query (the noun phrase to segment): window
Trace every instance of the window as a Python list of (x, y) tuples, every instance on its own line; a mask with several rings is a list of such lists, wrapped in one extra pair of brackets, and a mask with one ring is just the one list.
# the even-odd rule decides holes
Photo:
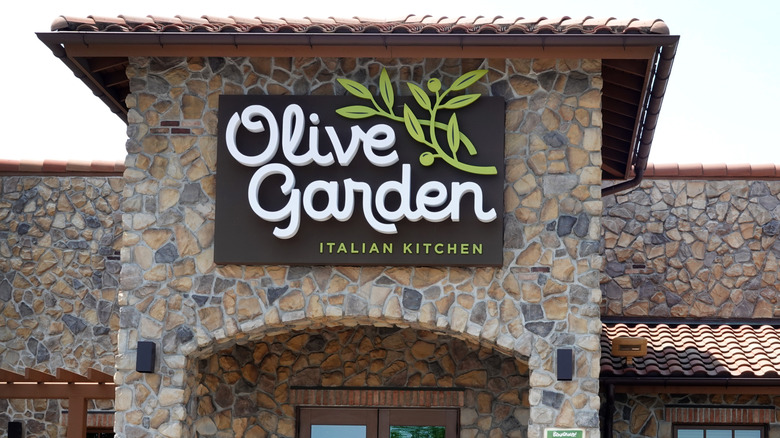
[(765, 438), (765, 426), (733, 426), (711, 425), (701, 426), (703, 425), (679, 425), (675, 427), (675, 438)]
[(457, 438), (458, 409), (349, 408), (299, 408), (299, 438)]
[(112, 429), (90, 428), (89, 427), (86, 434), (86, 438), (114, 438), (114, 433)]

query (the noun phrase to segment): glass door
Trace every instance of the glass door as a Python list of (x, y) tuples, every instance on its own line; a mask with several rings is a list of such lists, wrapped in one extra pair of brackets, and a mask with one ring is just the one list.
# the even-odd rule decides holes
[(299, 413), (299, 438), (457, 438), (458, 409), (424, 409), (364, 408), (300, 408)]
[(362, 408), (352, 409), (300, 409), (300, 438), (376, 438), (378, 413), (377, 409)]

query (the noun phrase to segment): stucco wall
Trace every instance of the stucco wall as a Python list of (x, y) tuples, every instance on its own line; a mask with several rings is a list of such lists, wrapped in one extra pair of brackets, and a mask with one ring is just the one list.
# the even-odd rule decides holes
[(780, 181), (680, 181), (646, 180), (635, 190), (627, 194), (606, 197), (604, 216), (605, 275), (602, 284), (604, 299), (602, 305), (602, 315), (671, 317), (768, 318), (780, 316), (779, 292), (780, 246)]
[[(396, 324), (424, 330), (431, 329), (495, 349), (529, 363), (529, 437), (539, 437), (544, 426), (582, 426), (594, 437), (598, 432), (599, 313), (601, 257), (598, 252), (601, 225), (600, 174), (600, 62), (587, 60), (475, 60), (304, 58), (180, 58), (172, 59), (132, 58), (128, 72), (132, 93), (128, 100), (130, 122), (123, 223), (121, 322), (117, 364), (117, 430), (123, 437), (133, 428), (149, 425), (151, 435), (190, 436), (195, 418), (187, 410), (197, 390), (196, 363), (240, 342), (259, 341), (270, 334), (323, 323)], [(504, 265), (500, 268), (449, 268), (218, 266), (213, 265), (213, 232), (217, 98), (219, 94), (343, 94), (335, 78), (349, 78), (374, 87), (382, 68), (386, 68), (398, 94), (406, 94), (405, 80), (423, 83), (431, 77), (441, 77), (445, 86), (460, 74), (479, 68), (490, 68), (487, 79), (475, 84), (470, 92), (503, 96), (507, 102), (505, 158), (506, 167)], [(157, 375), (139, 375), (133, 370), (137, 340), (156, 341), (161, 358)], [(554, 353), (557, 347), (572, 347), (576, 353), (576, 376), (572, 382), (555, 382)], [(558, 408), (543, 403), (547, 393), (562, 399)]]
[[(113, 375), (119, 318), (117, 305), (121, 230), (121, 194), (124, 184), (122, 178), (8, 176), (0, 178), (0, 314), (0, 368), (22, 374), (29, 368), (53, 374), (60, 368), (83, 374), (91, 367)], [(64, 430), (58, 427), (61, 409), (68, 407), (66, 402), (39, 400), (0, 399), (0, 430), (5, 430), (8, 421), (22, 421), (28, 437), (56, 437), (64, 435)], [(112, 401), (96, 402), (99, 408), (112, 408)]]

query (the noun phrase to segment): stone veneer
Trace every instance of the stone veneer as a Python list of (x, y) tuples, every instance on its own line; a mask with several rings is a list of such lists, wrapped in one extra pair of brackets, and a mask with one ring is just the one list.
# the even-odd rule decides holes
[[(119, 319), (117, 302), (121, 227), (120, 200), (124, 184), (121, 177), (71, 177), (3, 176), (0, 180), (0, 367), (23, 375), (27, 367), (54, 374), (59, 367), (84, 375), (90, 367), (113, 375)], [(64, 436), (65, 432), (60, 423), (61, 409), (67, 409), (67, 401), (0, 399), (0, 430), (6, 430), (8, 421), (23, 421), (27, 438)], [(93, 408), (111, 409), (113, 404), (111, 400), (97, 401)]]
[[(295, 437), (295, 407), (288, 394), (292, 387), (425, 388), (463, 388), (465, 401), (460, 416), (461, 437), (525, 437), (529, 414), (527, 363), (480, 346), (426, 331), (361, 326), (357, 327), (335, 327), (282, 334), (220, 352), (200, 362), (198, 367), (197, 418), (195, 429), (200, 436), (217, 436), (222, 433), (251, 437), (280, 436)], [(563, 398), (562, 393), (546, 393), (543, 403), (558, 408)]]
[[(494, 349), (529, 363), (528, 437), (539, 438), (545, 425), (585, 427), (590, 437), (598, 436), (599, 315), (601, 258), (598, 244), (601, 234), (600, 166), (601, 162), (600, 64), (599, 60), (505, 59), (233, 58), (130, 58), (129, 136), (122, 209), (124, 230), (117, 367), (116, 429), (119, 437), (136, 436), (139, 429), (149, 436), (186, 437), (194, 433), (199, 382), (197, 364), (238, 343), (261, 342), (268, 336), (325, 325), (393, 325), (437, 333)], [(381, 69), (386, 67), (398, 94), (408, 94), (404, 81), (424, 82), (431, 77), (441, 77), (446, 86), (458, 75), (479, 68), (489, 68), (490, 74), (469, 91), (505, 97), (507, 105), (505, 159), (506, 166), (504, 266), (495, 268), (214, 266), (213, 260), (214, 201), (217, 104), (219, 94), (344, 94), (335, 79), (343, 76), (375, 87)], [(158, 343), (160, 361), (156, 374), (135, 373), (135, 345), (140, 339)], [(572, 382), (556, 382), (553, 355), (558, 347), (574, 348), (577, 374)], [(557, 399), (555, 407), (544, 400)]]
[(606, 197), (603, 224), (606, 268), (602, 285), (603, 295), (602, 314), (606, 316), (701, 317), (734, 318), (771, 318), (780, 316), (780, 277), (780, 181), (680, 181), (646, 180), (635, 190), (626, 194)]
[[(758, 420), (758, 424), (769, 424), (769, 428), (767, 438), (780, 438), (780, 424), (776, 417), (776, 409), (780, 407), (780, 397), (771, 395), (754, 395), (724, 394), (715, 395), (699, 394), (662, 394), (656, 395), (616, 394), (615, 405), (613, 412), (613, 438), (643, 438), (672, 437), (672, 430), (673, 422), (669, 421), (668, 414), (669, 406), (692, 407), (700, 407), (704, 410), (718, 406), (725, 406), (730, 413), (744, 409), (752, 411), (749, 417), (752, 421), (746, 422), (736, 420), (732, 417), (728, 418), (720, 418), (716, 415), (704, 422), (711, 424), (749, 424)], [(766, 408), (771, 414), (759, 419), (757, 409)]]

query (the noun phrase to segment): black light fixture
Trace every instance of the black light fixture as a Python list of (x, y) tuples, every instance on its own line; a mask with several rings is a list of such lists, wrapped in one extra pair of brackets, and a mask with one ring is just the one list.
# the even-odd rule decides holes
[(8, 423), (8, 438), (23, 438), (23, 430), (22, 423), (18, 421), (12, 421)]
[(573, 379), (574, 361), (573, 349), (569, 348), (558, 348), (557, 353), (556, 362), (557, 380), (562, 381), (569, 381)]
[(146, 341), (138, 341), (137, 352), (136, 371), (143, 373), (153, 373), (155, 366), (156, 346), (154, 342)]

